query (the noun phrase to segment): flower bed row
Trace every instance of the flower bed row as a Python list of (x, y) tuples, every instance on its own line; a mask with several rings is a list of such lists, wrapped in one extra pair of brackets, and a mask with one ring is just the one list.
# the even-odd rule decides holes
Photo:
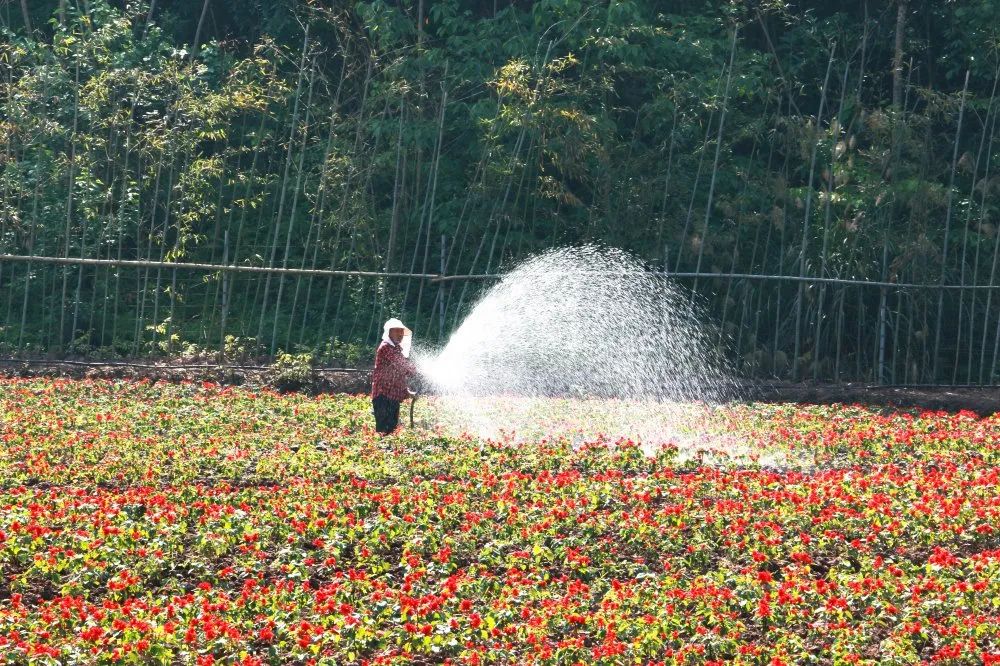
[(705, 466), (667, 446), (650, 457), (632, 442), (595, 442), (582, 447), (560, 439), (514, 444), (414, 431), (382, 440), (373, 437), (366, 398), (253, 393), (208, 385), (12, 380), (0, 384), (0, 663), (327, 664), (653, 664), (1000, 663), (1000, 419), (938, 413), (877, 413), (857, 407), (733, 406), (716, 411), (704, 428), (733, 432), (762, 451), (787, 450), (810, 462), (809, 466), (775, 470), (751, 463)]

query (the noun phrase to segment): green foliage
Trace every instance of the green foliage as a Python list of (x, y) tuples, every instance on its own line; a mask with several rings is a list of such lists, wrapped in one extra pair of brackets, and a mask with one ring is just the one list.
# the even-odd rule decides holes
[(316, 378), (313, 366), (313, 358), (311, 354), (305, 353), (298, 354), (280, 353), (269, 369), (268, 382), (280, 391), (297, 391), (302, 390), (312, 385)]
[[(992, 280), (997, 214), (993, 130), (999, 5), (993, 0), (958, 3), (910, 2), (904, 26), (905, 110), (891, 106), (896, 8), (852, 4), (719, 1), (663, 4), (648, 0), (504, 2), (250, 2), (213, 3), (199, 27), (204, 0), (149, 4), (100, 0), (70, 4), (64, 20), (56, 0), (29, 3), (30, 34), (12, 2), (4, 6), (0, 60), (0, 252), (33, 256), (181, 261), (321, 269), (417, 272), (488, 273), (552, 245), (596, 241), (623, 247), (672, 270), (796, 274), (802, 261), (812, 274), (862, 280)], [(333, 363), (365, 359), (381, 315), (400, 314), (425, 338), (439, 331), (439, 302), (446, 301), (446, 329), (459, 319), (473, 292), (407, 281), (181, 273), (147, 269), (62, 267), (35, 263), (0, 272), (0, 340), (21, 350), (127, 349), (129, 353), (177, 353), (184, 343), (219, 350), (230, 336), (247, 342), (247, 350), (303, 349)], [(785, 304), (798, 297), (796, 285), (754, 285), (756, 299), (771, 308), (737, 344), (736, 355), (771, 360), (748, 371), (776, 372), (791, 324)], [(709, 304), (725, 330), (749, 329), (746, 311), (734, 322), (732, 286), (714, 282)], [(858, 359), (876, 347), (861, 319), (862, 335), (844, 353)], [(862, 318), (880, 306), (874, 290), (847, 313)], [(966, 70), (970, 75), (963, 132), (955, 134)], [(803, 344), (830, 350), (835, 327)], [(917, 312), (933, 307), (933, 294), (917, 302)], [(231, 295), (222, 327), (223, 291)]]

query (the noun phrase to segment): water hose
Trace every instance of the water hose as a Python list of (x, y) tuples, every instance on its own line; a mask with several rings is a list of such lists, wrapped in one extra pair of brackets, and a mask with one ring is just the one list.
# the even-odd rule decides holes
[(409, 413), (410, 428), (414, 428), (414, 409), (415, 403), (421, 392), (422, 386), (418, 376), (413, 383), (414, 387), (413, 389), (408, 388), (407, 390), (411, 398)]

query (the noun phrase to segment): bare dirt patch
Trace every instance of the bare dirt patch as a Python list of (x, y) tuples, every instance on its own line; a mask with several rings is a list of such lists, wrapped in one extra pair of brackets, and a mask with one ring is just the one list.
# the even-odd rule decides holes
[[(859, 404), (869, 406), (953, 411), (968, 410), (984, 416), (1000, 412), (1000, 387), (883, 386), (853, 383), (837, 384), (766, 382), (746, 382), (740, 391), (742, 400), (776, 403), (785, 402), (812, 404)], [(267, 366), (232, 365), (228, 366), (145, 361), (123, 362), (102, 362), (0, 359), (0, 377), (53, 377), (165, 381), (172, 382), (205, 381), (256, 388), (272, 388)], [(316, 368), (316, 380), (306, 389), (311, 393), (340, 393), (363, 394), (370, 390), (370, 368)]]
[(745, 399), (766, 402), (789, 402), (813, 404), (855, 404), (891, 408), (911, 408), (954, 412), (968, 409), (984, 417), (1000, 411), (1000, 387), (885, 386), (862, 384), (817, 384), (757, 383), (745, 385), (743, 391)]

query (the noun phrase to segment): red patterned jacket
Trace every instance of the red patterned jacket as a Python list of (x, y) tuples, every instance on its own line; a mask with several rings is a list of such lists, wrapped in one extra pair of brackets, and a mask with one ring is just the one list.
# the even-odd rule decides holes
[(404, 357), (399, 347), (383, 341), (378, 348), (376, 354), (375, 365), (372, 377), (372, 399), (381, 395), (393, 400), (401, 402), (409, 397), (406, 381), (408, 377), (416, 372), (416, 368), (410, 360)]

